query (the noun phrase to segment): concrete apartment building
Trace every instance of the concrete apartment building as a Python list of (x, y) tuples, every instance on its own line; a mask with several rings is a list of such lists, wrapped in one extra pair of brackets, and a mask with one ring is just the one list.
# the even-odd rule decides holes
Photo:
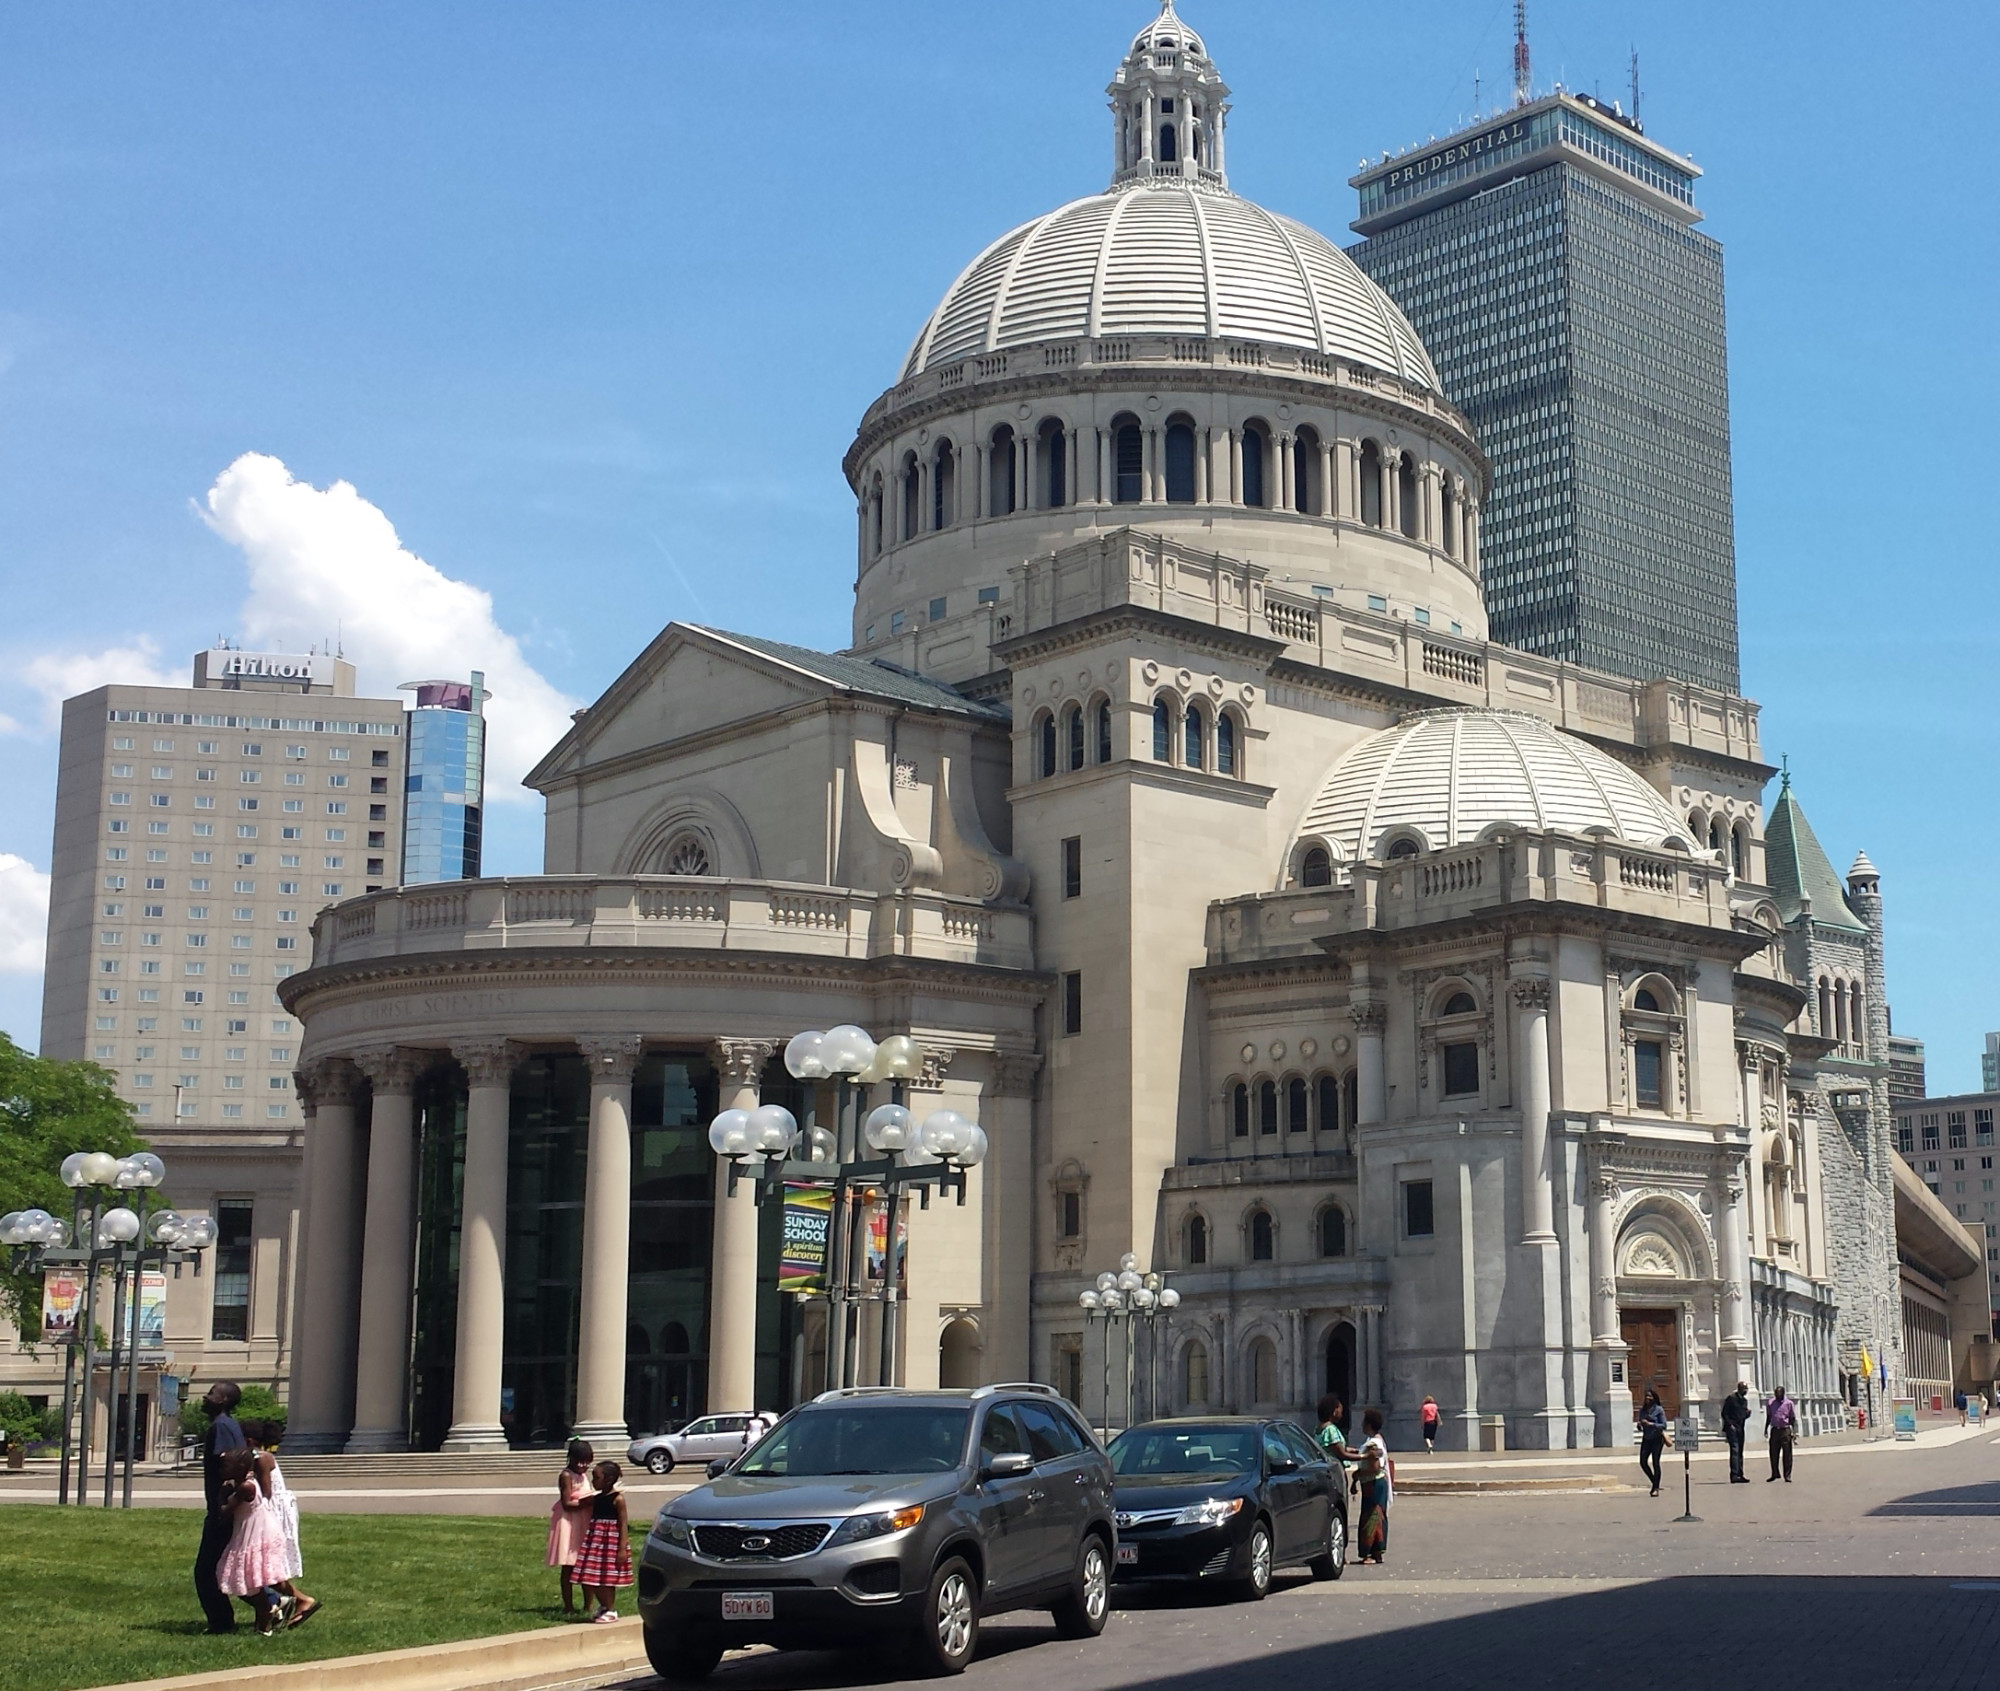
[[(1973, 1094), (1922, 1098), (1898, 1102), (1895, 1129), (1899, 1156), (1927, 1190), (1930, 1199), (1970, 1235), (1976, 1256), (1984, 1255), (1975, 1272), (1956, 1254), (1957, 1265), (1966, 1283), (1957, 1289), (1960, 1315), (1951, 1331), (1954, 1351), (1970, 1350), (1978, 1333), (2000, 1338), (2000, 1193), (1996, 1193), (1996, 1112), (2000, 1112), (2000, 1088)], [(1926, 1301), (1941, 1305), (1934, 1314), (1945, 1315), (1953, 1300), (1934, 1297)], [(1981, 1382), (1993, 1372), (1987, 1367)]]

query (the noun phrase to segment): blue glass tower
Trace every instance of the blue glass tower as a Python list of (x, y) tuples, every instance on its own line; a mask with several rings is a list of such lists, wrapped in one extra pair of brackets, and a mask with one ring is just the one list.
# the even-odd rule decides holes
[(406, 885), (477, 877), (480, 873), (484, 758), (483, 673), (474, 671), (469, 682), (429, 681), (403, 684), (417, 695), (415, 706), (407, 714), (406, 796), (401, 881)]

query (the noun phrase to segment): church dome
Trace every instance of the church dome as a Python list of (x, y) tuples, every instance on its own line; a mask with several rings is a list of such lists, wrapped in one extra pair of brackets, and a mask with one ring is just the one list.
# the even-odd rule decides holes
[(1481, 710), (1419, 712), (1361, 741), (1334, 765), (1301, 825), (1300, 836), (1322, 842), (1339, 861), (1386, 857), (1404, 839), (1420, 850), (1441, 850), (1470, 843), (1499, 826), (1580, 834), (1601, 833), (1640, 847), (1698, 850), (1683, 821), (1639, 774), (1599, 750), (1529, 714)]
[(1310, 228), (1204, 182), (1153, 176), (1067, 204), (1002, 235), (960, 274), (918, 335), (904, 366), (903, 379), (980, 354), (1064, 338), (1234, 339), (1295, 348), (1387, 372), (1409, 386), (1438, 393), (1439, 381), (1420, 340), (1396, 306), (1334, 243)]

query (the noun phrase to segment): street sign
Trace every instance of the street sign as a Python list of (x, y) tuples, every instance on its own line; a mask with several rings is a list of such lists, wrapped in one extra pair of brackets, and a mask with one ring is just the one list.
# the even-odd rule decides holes
[(1676, 1448), (1690, 1455), (1699, 1448), (1700, 1418), (1693, 1414), (1683, 1414), (1677, 1421), (1675, 1432)]

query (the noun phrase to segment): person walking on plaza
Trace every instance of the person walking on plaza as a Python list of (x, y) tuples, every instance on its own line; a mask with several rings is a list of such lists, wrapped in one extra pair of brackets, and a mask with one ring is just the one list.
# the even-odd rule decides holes
[(1729, 1451), (1731, 1483), (1749, 1483), (1744, 1468), (1744, 1453), (1747, 1425), (1751, 1411), (1748, 1396), (1748, 1382), (1739, 1382), (1735, 1391), (1724, 1399), (1720, 1413), (1723, 1430)]
[(546, 1560), (548, 1566), (559, 1568), (564, 1615), (572, 1619), (578, 1612), (574, 1598), (574, 1568), (589, 1528), (591, 1517), (593, 1447), (588, 1442), (572, 1439), (567, 1446), (567, 1464), (558, 1477), (558, 1497), (551, 1509)]
[(1650, 1495), (1658, 1497), (1661, 1487), (1661, 1460), (1668, 1433), (1667, 1417), (1657, 1391), (1648, 1389), (1638, 1416), (1641, 1444), (1639, 1460), (1642, 1472), (1650, 1483)]
[(1433, 1453), (1441, 1422), (1441, 1413), (1434, 1397), (1425, 1395), (1420, 1410), (1421, 1430), (1427, 1453)]
[(1315, 1437), (1329, 1457), (1344, 1473), (1351, 1456), (1340, 1422), (1345, 1416), (1345, 1404), (1336, 1394), (1327, 1394), (1320, 1398), (1316, 1406), (1317, 1429)]
[(1767, 1483), (1778, 1481), (1782, 1466), (1782, 1477), (1786, 1483), (1792, 1483), (1793, 1451), (1797, 1422), (1796, 1404), (1787, 1397), (1786, 1387), (1780, 1385), (1765, 1406), (1765, 1418), (1771, 1469)]
[(615, 1606), (617, 1589), (633, 1585), (626, 1496), (617, 1488), (622, 1472), (618, 1464), (608, 1460), (597, 1463), (590, 1473), (595, 1492), (590, 1505), (590, 1520), (576, 1561), (576, 1579), (599, 1607), (592, 1620), (599, 1623), (615, 1622), (619, 1617)]
[(1962, 1428), (1967, 1425), (1968, 1415), (1968, 1400), (1966, 1392), (1961, 1388), (1954, 1392), (1954, 1405), (1958, 1415), (1959, 1424)]
[(257, 1453), (245, 1445), (230, 1453), (223, 1464), (222, 1510), (231, 1527), (231, 1537), (217, 1565), (216, 1576), (221, 1592), (246, 1599), (255, 1611), (257, 1632), (268, 1638), (280, 1628), (280, 1611), (277, 1587), (285, 1578), (285, 1543), (281, 1519), (258, 1468)]
[(1385, 1558), (1388, 1528), (1388, 1516), (1393, 1499), (1393, 1468), (1383, 1435), (1384, 1421), (1380, 1410), (1370, 1408), (1363, 1417), (1364, 1442), (1359, 1454), (1353, 1485), (1362, 1502), (1359, 1535), (1360, 1560), (1381, 1565)]
[(232, 1537), (233, 1522), (222, 1506), (223, 1466), (231, 1454), (245, 1447), (244, 1433), (232, 1413), (242, 1397), (240, 1386), (234, 1381), (220, 1381), (211, 1386), (202, 1401), (210, 1420), (202, 1439), (203, 1467), (204, 1523), (193, 1575), (196, 1593), (206, 1618), (206, 1631), (211, 1634), (234, 1633), (237, 1624), (234, 1606), (218, 1584), (217, 1567)]
[(277, 1519), (283, 1544), (281, 1576), (272, 1583), (279, 1600), (279, 1619), (287, 1629), (304, 1624), (324, 1605), (296, 1584), (302, 1575), (298, 1504), (283, 1475), (275, 1454), (284, 1430), (284, 1423), (272, 1420), (242, 1422), (244, 1434), (253, 1454), (253, 1472), (264, 1488)]

